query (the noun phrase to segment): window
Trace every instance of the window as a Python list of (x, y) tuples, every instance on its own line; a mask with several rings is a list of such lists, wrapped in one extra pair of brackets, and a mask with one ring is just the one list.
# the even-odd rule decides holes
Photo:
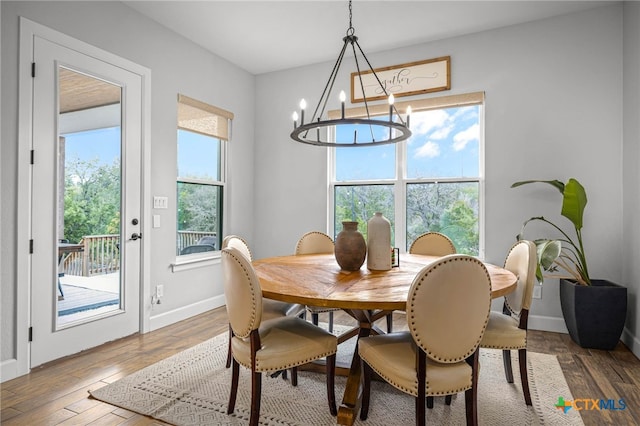
[[(483, 92), (399, 103), (398, 110), (404, 110), (409, 103), (412, 107), (411, 122), (412, 138), (397, 144), (358, 148), (332, 148), (330, 159), (332, 171), (330, 186), (333, 229), (334, 237), (342, 228), (341, 221), (354, 220), (359, 221), (359, 230), (366, 236), (366, 222), (378, 211), (390, 220), (392, 227), (392, 241), (396, 247), (404, 247), (406, 251), (418, 236), (429, 231), (441, 232), (452, 239), (459, 253), (481, 256), (483, 252), (481, 227), (483, 127)], [(361, 108), (349, 110), (349, 117), (363, 116)], [(352, 133), (358, 131), (355, 126), (345, 130)], [(378, 113), (386, 120), (381, 108)]]
[(177, 180), (177, 234), (176, 255), (185, 255), (220, 250), (223, 225), (223, 205), (225, 186), (226, 143), (229, 139), (229, 123), (234, 114), (179, 94), (178, 99), (177, 164), (178, 173)]

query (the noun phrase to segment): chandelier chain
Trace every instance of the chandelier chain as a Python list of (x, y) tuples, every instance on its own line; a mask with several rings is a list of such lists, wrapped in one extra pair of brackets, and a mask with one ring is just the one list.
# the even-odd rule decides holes
[(354, 35), (355, 31), (355, 30), (352, 24), (352, 4), (351, 0), (349, 2), (349, 27), (347, 30), (346, 34), (349, 36), (350, 36)]

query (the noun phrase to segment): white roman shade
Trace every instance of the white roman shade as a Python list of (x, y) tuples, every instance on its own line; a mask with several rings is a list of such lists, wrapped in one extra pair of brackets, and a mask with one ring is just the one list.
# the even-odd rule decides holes
[(234, 115), (233, 113), (186, 96), (178, 94), (178, 128), (214, 137), (220, 139), (228, 141), (230, 136), (230, 125), (229, 121), (233, 119)]

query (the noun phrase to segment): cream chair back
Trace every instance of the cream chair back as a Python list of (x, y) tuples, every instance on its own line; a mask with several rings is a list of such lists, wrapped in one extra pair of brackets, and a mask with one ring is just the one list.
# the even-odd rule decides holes
[(428, 232), (421, 235), (410, 245), (409, 253), (414, 254), (441, 256), (452, 254), (456, 254), (456, 249), (451, 239), (442, 233), (434, 232)]
[(442, 363), (453, 363), (462, 361), (474, 353), (480, 342), (488, 321), (491, 302), (491, 286), (490, 275), (482, 262), (471, 256), (455, 254), (446, 256), (421, 270), (414, 280), (409, 292), (406, 308), (409, 329), (415, 341), (425, 352), (429, 358)]
[(295, 251), (295, 255), (309, 254), (334, 253), (335, 247), (334, 241), (332, 240), (330, 236), (322, 232), (316, 231), (312, 231), (304, 234), (297, 243)]
[(222, 249), (229, 247), (233, 247), (241, 251), (244, 256), (252, 262), (252, 255), (249, 247), (246, 241), (242, 238), (236, 235), (229, 235), (224, 238), (222, 244)]
[(221, 261), (227, 313), (231, 327), (235, 336), (242, 338), (248, 338), (251, 332), (260, 326), (262, 314), (262, 294), (259, 280), (250, 262), (241, 251), (233, 247), (228, 247), (221, 250)]
[(537, 252), (535, 243), (525, 240), (521, 240), (512, 246), (506, 258), (504, 267), (516, 275), (518, 278), (517, 289), (505, 296), (505, 302), (510, 311), (518, 316), (523, 309), (529, 310), (531, 305), (533, 290), (536, 278)]

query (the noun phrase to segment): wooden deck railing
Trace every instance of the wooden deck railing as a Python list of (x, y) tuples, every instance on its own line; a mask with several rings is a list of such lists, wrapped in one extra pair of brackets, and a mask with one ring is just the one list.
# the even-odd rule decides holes
[(120, 251), (119, 249), (120, 235), (96, 235), (94, 236), (85, 236), (80, 242), (83, 246), (83, 251), (70, 253), (65, 259), (63, 263), (62, 272), (70, 275), (85, 276), (90, 276), (117, 272), (120, 268)]
[[(210, 232), (188, 231), (178, 231), (177, 244), (177, 254), (179, 255), (184, 247), (192, 245), (196, 245), (201, 238), (207, 236), (214, 236), (217, 234)], [(218, 249), (220, 247), (215, 247)]]
[[(69, 275), (84, 276), (90, 276), (111, 273), (119, 271), (120, 267), (120, 236), (116, 234), (114, 235), (101, 235), (85, 236), (80, 242), (83, 246), (83, 251), (69, 253), (64, 260), (59, 272), (62, 272)], [(179, 254), (184, 247), (197, 244), (202, 237), (209, 236), (215, 236), (215, 233), (208, 232), (186, 231), (179, 231), (177, 242), (177, 254)]]

